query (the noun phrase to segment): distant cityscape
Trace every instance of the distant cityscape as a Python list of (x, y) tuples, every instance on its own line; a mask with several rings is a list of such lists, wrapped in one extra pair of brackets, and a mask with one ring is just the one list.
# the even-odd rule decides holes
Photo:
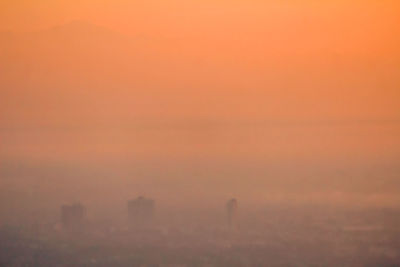
[(82, 203), (63, 204), (59, 210), (58, 219), (51, 221), (38, 218), (37, 223), (29, 222), (9, 225), (3, 222), (0, 228), (0, 266), (189, 266), (357, 266), (400, 266), (400, 210), (394, 209), (354, 208), (318, 206), (294, 206), (270, 205), (262, 209), (251, 211), (240, 208), (239, 199), (232, 198), (221, 204), (218, 212), (200, 213), (194, 209), (186, 213), (176, 213), (158, 208), (156, 201), (151, 198), (140, 196), (126, 201), (125, 207), (120, 208), (126, 212), (119, 217), (109, 215), (100, 220), (89, 216), (90, 210)]
[[(130, 225), (137, 227), (148, 227), (154, 226), (153, 221), (155, 214), (155, 200), (141, 196), (138, 197), (127, 202), (127, 212)], [(63, 229), (69, 231), (82, 231), (85, 225), (86, 210), (85, 206), (80, 203), (76, 203), (68, 205), (61, 205), (61, 221)], [(233, 227), (236, 223), (236, 219), (238, 207), (238, 201), (234, 197), (226, 202), (226, 226)]]

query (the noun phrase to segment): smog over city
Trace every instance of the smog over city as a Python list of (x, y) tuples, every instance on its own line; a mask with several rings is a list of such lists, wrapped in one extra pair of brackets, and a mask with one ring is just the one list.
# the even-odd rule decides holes
[(101, 0), (2, 0), (0, 4), (0, 266), (336, 266), (400, 266), (400, 26), (400, 3), (389, 0), (266, 1), (250, 0), (151, 0), (147, 1)]

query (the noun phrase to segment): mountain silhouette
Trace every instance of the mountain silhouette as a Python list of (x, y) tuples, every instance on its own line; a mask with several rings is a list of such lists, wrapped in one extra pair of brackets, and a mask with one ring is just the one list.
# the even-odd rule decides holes
[(56, 26), (45, 31), (44, 32), (56, 34), (85, 34), (83, 35), (90, 34), (101, 34), (116, 35), (118, 34), (114, 31), (107, 28), (96, 25), (84, 20), (75, 20), (63, 25)]
[(106, 110), (105, 103), (109, 101), (112, 106), (112, 99), (118, 102), (122, 97), (115, 91), (128, 89), (138, 89), (130, 85), (137, 75), (137, 71), (144, 68), (148, 61), (144, 58), (146, 47), (138, 43), (132, 38), (106, 28), (83, 21), (74, 21), (67, 24), (40, 31), (28, 33), (6, 33), (0, 34), (0, 58), (2, 69), (0, 76), (0, 87), (4, 88), (0, 93), (0, 104), (4, 110), (3, 114), (7, 114), (4, 118), (0, 118), (3, 125), (8, 125), (7, 121), (18, 124), (32, 123), (37, 124), (41, 121), (54, 121), (56, 116), (60, 116), (59, 120), (63, 120), (67, 116), (77, 117), (81, 116), (85, 117), (85, 113), (96, 113), (97, 109)]

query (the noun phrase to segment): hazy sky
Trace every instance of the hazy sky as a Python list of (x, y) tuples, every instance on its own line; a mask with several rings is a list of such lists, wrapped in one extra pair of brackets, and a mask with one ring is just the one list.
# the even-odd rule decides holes
[[(299, 173), (318, 188), (323, 187), (324, 179), (345, 181), (353, 176), (354, 184), (374, 188), (379, 177), (384, 176), (392, 182), (382, 186), (390, 188), (398, 172), (396, 163), (400, 155), (400, 6), (399, 1), (313, 1), (206, 0), (202, 1), (173, 0), (169, 1), (83, 0), (79, 1), (21, 0), (2, 0), (0, 4), (0, 115), (1, 157), (4, 162), (34, 162), (38, 164), (89, 164), (104, 163), (127, 166), (149, 162), (161, 162), (153, 173), (150, 167), (142, 172), (142, 178), (151, 176), (156, 182), (186, 176), (194, 181), (191, 187), (199, 180), (210, 186), (218, 179), (228, 180), (234, 169), (236, 185), (250, 188), (254, 185), (273, 184), (278, 180), (287, 180), (284, 186), (294, 188), (302, 179), (289, 186), (291, 177)], [(369, 177), (363, 177), (375, 165), (377, 171)], [(315, 166), (326, 171), (314, 173)], [(115, 173), (114, 180), (122, 179)], [(336, 174), (344, 172), (344, 178)]]

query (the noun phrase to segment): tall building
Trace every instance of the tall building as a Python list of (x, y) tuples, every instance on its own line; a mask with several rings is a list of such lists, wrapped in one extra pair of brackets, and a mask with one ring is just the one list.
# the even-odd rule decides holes
[(234, 198), (228, 201), (226, 205), (227, 215), (227, 221), (229, 225), (229, 226), (233, 226), (235, 223), (237, 214), (238, 204), (237, 200)]
[(82, 229), (83, 226), (86, 213), (86, 210), (83, 205), (82, 205), (78, 203), (77, 204), (67, 205), (63, 205), (61, 208), (61, 220), (64, 228), (70, 230), (77, 230)]
[(155, 204), (154, 200), (150, 199), (141, 196), (137, 198), (129, 201), (128, 202), (128, 215), (131, 222), (137, 225), (142, 225), (151, 222), (154, 216)]

